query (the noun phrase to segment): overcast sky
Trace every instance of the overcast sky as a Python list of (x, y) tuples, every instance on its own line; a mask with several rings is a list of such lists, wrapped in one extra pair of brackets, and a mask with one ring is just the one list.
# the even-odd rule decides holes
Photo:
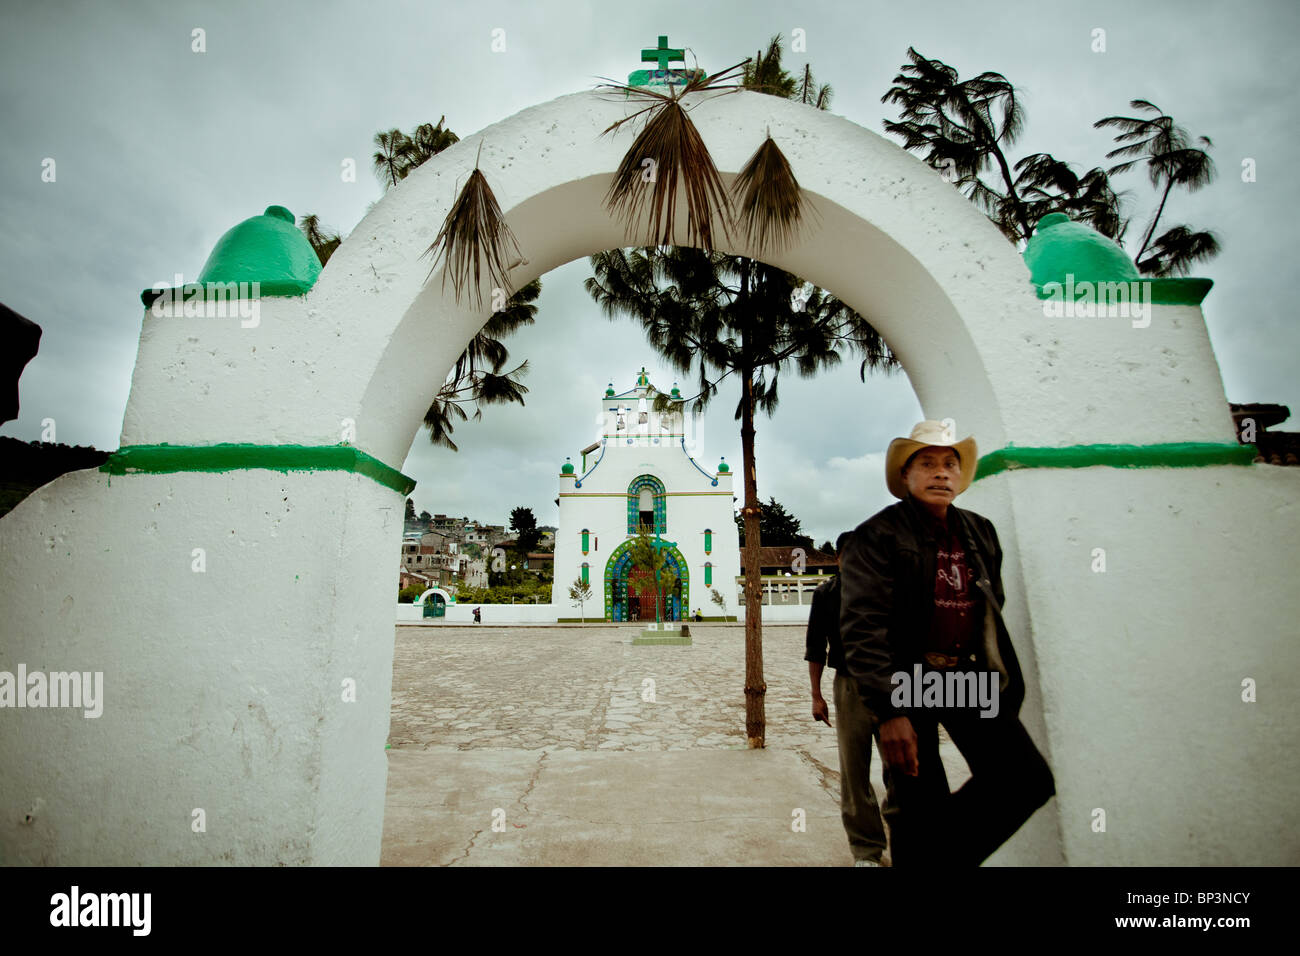
[[(1128, 114), (1131, 98), (1150, 99), (1192, 133), (1211, 137), (1219, 178), (1196, 195), (1173, 194), (1162, 223), (1215, 229), (1225, 251), (1195, 273), (1216, 281), (1203, 307), (1230, 401), (1300, 403), (1295, 364), (1300, 327), (1283, 293), (1296, 268), (1291, 240), (1300, 191), (1294, 172), (1300, 104), (1300, 4), (1284, 2), (924, 2), (656, 2), (652, 4), (537, 0), (525, 2), (120, 2), (12, 4), (0, 37), (0, 301), (43, 326), (42, 348), (21, 379), (22, 416), (0, 433), (36, 441), (44, 418), (56, 419), (59, 442), (117, 448), (143, 313), (139, 291), (178, 272), (194, 277), (223, 231), (274, 202), (321, 218), (346, 235), (383, 191), (368, 167), (375, 132), (439, 119), (463, 138), (524, 108), (640, 68), (639, 51), (665, 33), (713, 72), (751, 55), (774, 34), (804, 29), (808, 52), (784, 55), (792, 72), (806, 61), (835, 89), (832, 111), (875, 131), (897, 112), (879, 102), (911, 47), (956, 67), (963, 78), (988, 70), (1004, 73), (1019, 89), (1029, 119), (1012, 157), (1045, 150), (1084, 169), (1103, 164), (1110, 137), (1090, 124), (1105, 115)], [(673, 382), (630, 321), (603, 319), (581, 288), (589, 266), (583, 259), (546, 274), (537, 325), (508, 342), (514, 356), (532, 363), (527, 408), (489, 408), (483, 421), (458, 428), (459, 454), (431, 448), (422, 431), (402, 468), (418, 482), (417, 508), (503, 523), (513, 505), (530, 505), (542, 524), (554, 523), (558, 465), (590, 441), (592, 418), (607, 381), (628, 389), (642, 363), (664, 389)], [(781, 410), (758, 425), (759, 490), (792, 510), (820, 543), (890, 502), (881, 471), (884, 447), (921, 417), (904, 374), (861, 384), (851, 361), (841, 372), (806, 381), (783, 376)], [(702, 425), (703, 460), (740, 459), (734, 389), (719, 398)], [(1143, 174), (1122, 178), (1140, 226), (1156, 202)], [(340, 182), (340, 161), (351, 156), (362, 171), (356, 183)], [(41, 182), (43, 159), (56, 160), (57, 182)], [(1241, 163), (1254, 158), (1258, 182), (1242, 183)], [(206, 31), (206, 53), (190, 51), (195, 27)], [(1106, 52), (1091, 51), (1095, 28), (1105, 29)], [(506, 51), (490, 50), (496, 28), (505, 29)], [(855, 421), (851, 445), (838, 432), (845, 417)]]

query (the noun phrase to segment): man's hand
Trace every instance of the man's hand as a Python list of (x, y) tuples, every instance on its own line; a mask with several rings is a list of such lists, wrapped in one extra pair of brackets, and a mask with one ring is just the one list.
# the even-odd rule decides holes
[(820, 696), (813, 696), (812, 714), (815, 721), (820, 721), (825, 722), (829, 728), (831, 724), (829, 718), (829, 714), (826, 700)]
[(910, 776), (918, 776), (918, 758), (917, 737), (908, 717), (900, 716), (884, 722), (880, 728), (880, 747), (884, 760), (891, 766)]

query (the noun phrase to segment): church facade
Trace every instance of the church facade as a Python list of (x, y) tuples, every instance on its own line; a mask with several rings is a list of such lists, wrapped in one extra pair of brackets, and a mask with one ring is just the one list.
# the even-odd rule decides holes
[[(643, 368), (633, 389), (617, 394), (611, 383), (600, 403), (600, 439), (581, 452), (581, 466), (567, 460), (560, 474), (559, 521), (555, 549), (555, 605), (569, 604), (568, 587), (581, 577), (591, 585), (592, 599), (585, 605), (584, 616), (618, 622), (663, 620), (687, 620), (697, 609), (710, 618), (724, 613), (710, 598), (715, 589), (725, 598), (727, 615), (736, 615), (739, 548), (734, 516), (732, 477), (725, 460), (710, 468), (699, 463), (687, 427), (689, 421), (677, 387), (671, 389), (672, 408), (661, 412), (654, 409), (657, 392)], [(665, 555), (659, 586), (643, 557), (638, 559), (636, 543), (643, 534)], [(658, 586), (665, 592), (659, 604)]]

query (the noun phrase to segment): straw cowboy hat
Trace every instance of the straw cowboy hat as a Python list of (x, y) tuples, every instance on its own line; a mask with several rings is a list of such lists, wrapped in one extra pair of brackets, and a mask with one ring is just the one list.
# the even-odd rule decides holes
[(977, 445), (972, 435), (961, 441), (955, 441), (955, 435), (944, 422), (927, 420), (915, 425), (909, 438), (895, 438), (888, 447), (885, 466), (888, 490), (897, 498), (906, 498), (908, 494), (902, 475), (903, 466), (913, 454), (923, 448), (934, 446), (952, 448), (958, 456), (961, 472), (952, 497), (959, 495), (967, 489), (974, 477), (977, 465)]

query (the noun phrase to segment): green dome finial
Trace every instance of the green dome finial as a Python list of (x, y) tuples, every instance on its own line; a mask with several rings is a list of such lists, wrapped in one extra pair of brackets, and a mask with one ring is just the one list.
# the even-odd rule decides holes
[(605, 393), (605, 397), (610, 398), (615, 397), (616, 394), (613, 386), (612, 382), (609, 384)]
[(725, 457), (723, 457), (720, 462), (718, 469), (718, 473), (723, 474), (729, 473), (729, 467), (725, 460)]
[(284, 206), (272, 205), (262, 215), (250, 217), (227, 231), (215, 245), (197, 280), (200, 284), (210, 282), (258, 282), (263, 295), (300, 295), (309, 291), (322, 271), (319, 258), (306, 238), (296, 227), (293, 213)]
[(1071, 221), (1065, 213), (1049, 213), (1038, 221), (1035, 233), (1028, 241), (1023, 256), (1034, 284), (1040, 287), (1052, 282), (1065, 283), (1067, 275), (1072, 275), (1074, 282), (1128, 281), (1140, 279), (1138, 269), (1120, 246), (1088, 226)]
[(681, 396), (680, 391), (676, 382), (674, 382), (670, 395), (671, 399), (680, 400)]
[(569, 457), (566, 457), (566, 461), (561, 470), (561, 475), (573, 475), (575, 472), (575, 468)]

